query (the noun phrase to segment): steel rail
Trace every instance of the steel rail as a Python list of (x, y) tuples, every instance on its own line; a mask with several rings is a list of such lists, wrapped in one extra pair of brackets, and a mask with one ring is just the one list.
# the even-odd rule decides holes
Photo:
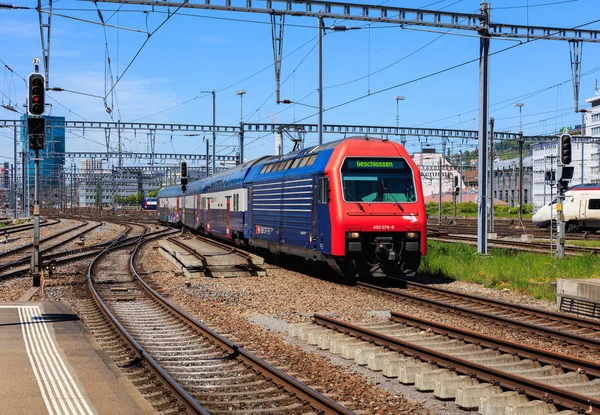
[[(123, 234), (118, 237), (118, 242), (110, 241), (77, 249), (78, 250), (47, 255), (44, 257), (47, 259), (55, 259), (57, 265), (62, 265), (84, 259), (98, 254), (98, 250), (102, 250), (111, 245), (114, 244), (114, 248), (123, 248), (135, 244), (137, 239), (139, 236), (130, 237), (125, 239), (120, 239), (124, 236)], [(30, 269), (26, 268), (24, 269), (16, 270), (6, 273), (0, 275), (0, 280), (4, 280), (28, 273)], [(153, 232), (145, 236), (164, 234), (169, 232), (170, 230), (166, 229), (161, 231)], [(76, 251), (76, 254), (63, 258), (59, 258), (62, 256), (71, 254)]]
[[(98, 227), (102, 226), (102, 223), (99, 223), (82, 232), (70, 237), (65, 240), (40, 250), (40, 253), (45, 253), (49, 251), (57, 248), (64, 245), (85, 234), (90, 232)], [(30, 260), (30, 256), (27, 256), (9, 263), (0, 265), (0, 271), (9, 268), (28, 262)], [(45, 260), (50, 259), (44, 255), (43, 257)]]
[[(206, 274), (211, 272), (207, 264), (206, 257), (199, 252), (186, 245), (186, 244), (170, 236), (167, 240), (172, 243), (180, 247), (185, 250), (197, 259), (203, 264), (201, 269), (198, 269)], [(176, 257), (172, 256), (178, 261), (180, 260)]]
[(481, 304), (491, 304), (497, 307), (510, 311), (518, 311), (524, 313), (534, 314), (536, 316), (576, 325), (581, 328), (590, 329), (600, 331), (600, 321), (597, 321), (585, 318), (567, 315), (555, 312), (506, 302), (501, 300), (490, 298), (485, 298), (470, 294), (455, 292), (436, 287), (432, 287), (422, 284), (414, 282), (406, 281), (406, 287), (429, 291), (462, 299), (466, 299), (477, 302)]
[[(71, 232), (80, 228), (87, 225), (88, 223), (87, 221), (79, 219), (82, 223), (78, 225), (59, 232), (40, 240), (40, 243), (43, 243), (65, 234)], [(28, 249), (32, 247), (33, 243), (27, 244), (2, 253), (0, 254), (0, 258), (20, 252)]]
[(212, 245), (227, 251), (243, 259), (248, 263), (246, 265), (249, 272), (255, 269), (255, 266), (252, 261), (252, 256), (248, 253), (226, 244), (212, 239), (206, 238), (195, 234), (195, 238), (201, 241)]
[(510, 326), (536, 334), (541, 333), (550, 339), (560, 340), (575, 345), (585, 346), (593, 350), (600, 350), (600, 339), (579, 335), (526, 322), (500, 316), (489, 313), (449, 304), (439, 301), (426, 298), (413, 294), (396, 291), (368, 284), (358, 281), (357, 285), (363, 288), (398, 297), (402, 297), (420, 303), (425, 303), (435, 307), (442, 308), (452, 312), (457, 312), (468, 315), (480, 317), (486, 320), (496, 323), (500, 322), (506, 326)]
[[(515, 241), (498, 239), (488, 239), (488, 244), (497, 248), (510, 249), (532, 252), (548, 252), (550, 248), (550, 244), (535, 242)], [(466, 235), (460, 235), (446, 234), (448, 235), (430, 237), (427, 239), (435, 241), (452, 243), (452, 241), (458, 241), (462, 243), (475, 244), (477, 241), (474, 235), (464, 236)], [(572, 255), (584, 255), (589, 254), (596, 255), (600, 254), (600, 248), (575, 246), (571, 245), (565, 245), (565, 253)]]
[(323, 411), (322, 414), (327, 415), (341, 414), (350, 415), (353, 413), (336, 402), (319, 393), (247, 351), (202, 323), (164, 298), (153, 289), (140, 277), (135, 268), (134, 261), (140, 245), (149, 241), (147, 240), (136, 246), (135, 250), (130, 257), (130, 271), (149, 294), (157, 300), (165, 307), (183, 318), (189, 325), (198, 329), (213, 342), (229, 352), (232, 356), (242, 360), (245, 363), (257, 371), (262, 373), (273, 382), (296, 394), (298, 397), (317, 409)]
[[(0, 227), (0, 231), (4, 234), (5, 233), (10, 234), (32, 229), (33, 228), (33, 224), (22, 224), (20, 225), (12, 225), (1, 228)], [(43, 227), (53, 225), (60, 223), (60, 221), (56, 219), (53, 223), (45, 219), (40, 222), (40, 227)]]
[(364, 328), (357, 326), (323, 315), (315, 314), (314, 319), (317, 324), (376, 344), (398, 352), (407, 356), (469, 376), (474, 376), (479, 380), (485, 382), (524, 394), (531, 398), (540, 400), (581, 413), (600, 415), (600, 399), (593, 398), (520, 376), (499, 370), (440, 352)]
[(600, 378), (600, 363), (577, 358), (572, 356), (536, 348), (519, 343), (513, 342), (444, 324), (397, 312), (391, 311), (391, 318), (392, 321), (424, 330), (431, 330), (433, 333), (468, 342), (477, 344), (486, 348), (497, 350), (501, 352), (518, 356), (523, 359), (528, 359), (557, 367), (561, 367), (568, 370), (586, 374), (596, 378)]
[[(166, 386), (179, 397), (181, 402), (185, 404), (187, 410), (196, 413), (204, 415), (210, 414), (201, 406), (159, 365), (129, 333), (120, 323), (103, 301), (94, 286), (92, 275), (97, 261), (110, 251), (121, 248), (116, 246), (116, 239), (113, 244), (107, 247), (97, 256), (93, 260), (88, 268), (88, 286), (96, 303), (102, 312), (117, 329), (120, 333), (122, 337), (130, 346), (138, 359), (146, 361), (151, 367), (154, 372), (166, 382)], [(145, 235), (145, 233), (138, 237), (134, 251), (135, 253)], [(156, 235), (152, 238), (160, 237)], [(134, 253), (129, 256), (132, 258)]]

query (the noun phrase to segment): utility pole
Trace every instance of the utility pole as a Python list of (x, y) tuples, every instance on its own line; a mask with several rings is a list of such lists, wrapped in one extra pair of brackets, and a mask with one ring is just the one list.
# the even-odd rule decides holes
[[(584, 140), (585, 139), (581, 138), (581, 184), (584, 184), (584, 154), (585, 156), (584, 147)], [(580, 131), (580, 136), (582, 137), (586, 135), (585, 132), (585, 115), (588, 111), (585, 109), (579, 109), (580, 114), (581, 112), (582, 119)]]
[(239, 142), (240, 148), (240, 154), (238, 164), (243, 164), (244, 156), (244, 125), (242, 121), (240, 124)]
[(323, 142), (323, 74), (323, 37), (325, 30), (323, 18), (322, 16), (319, 16), (318, 21), (318, 27), (319, 33), (318, 40), (318, 92), (319, 90), (318, 99), (318, 143), (320, 146)]
[(438, 211), (439, 215), (438, 220), (438, 224), (441, 224), (442, 214), (442, 163), (443, 153), (439, 160), (439, 204)]
[(120, 121), (119, 119), (117, 124), (118, 140), (118, 168), (121, 169), (122, 167), (122, 160), (121, 141), (121, 134)]
[[(209, 142), (210, 141), (206, 140), (206, 177), (210, 176), (209, 175)], [(214, 161), (214, 158), (213, 159)]]
[(490, 14), (490, 3), (481, 3), (480, 8), (481, 13), (479, 33), (480, 35), (480, 54), (479, 63), (480, 73), (479, 77), (480, 81), (479, 90), (479, 137), (478, 156), (479, 160), (478, 173), (479, 200), (478, 213), (478, 254), (487, 255), (487, 188), (486, 184), (487, 170), (487, 158), (488, 150), (487, 146), (488, 134), (487, 128), (489, 97), (489, 54), (490, 38), (489, 34)]
[(460, 190), (460, 203), (464, 202), (463, 201), (463, 184), (462, 180), (463, 176), (463, 167), (462, 154), (462, 150), (460, 150), (459, 153), (459, 172), (460, 176), (459, 180)]
[(493, 190), (492, 192), (493, 186), (493, 180), (495, 172), (494, 171), (494, 119), (493, 116), (490, 120), (490, 182), (490, 192), (491, 196), (490, 211), (490, 232), (495, 232), (494, 227), (495, 226), (494, 219), (494, 203)]
[(13, 179), (11, 185), (13, 196), (13, 219), (17, 219), (18, 215), (17, 214), (17, 182), (16, 178), (17, 164), (17, 130), (15, 125), (14, 132), (14, 168)]
[[(212, 93), (212, 126), (213, 124), (212, 138), (213, 154), (212, 152), (213, 164), (213, 175), (216, 171), (216, 159), (215, 155), (216, 143), (216, 90), (210, 91), (201, 91), (201, 93)], [(207, 164), (208, 162), (208, 151), (207, 153)], [(207, 177), (208, 175), (208, 168), (207, 170)], [(242, 114), (241, 117), (242, 119)]]
[(522, 216), (523, 214), (523, 142), (524, 144), (523, 137), (523, 133), (524, 132), (520, 131), (519, 146), (519, 189), (518, 200), (519, 206), (518, 210), (519, 218), (519, 223), (523, 226)]
[(29, 215), (29, 210), (27, 209), (26, 198), (26, 189), (25, 185), (26, 180), (25, 175), (25, 155), (26, 153), (24, 148), (22, 148), (21, 155), (21, 164), (22, 172), (21, 176), (22, 182), (22, 193), (21, 191), (22, 197), (21, 199), (23, 214), (26, 217), (30, 216)]

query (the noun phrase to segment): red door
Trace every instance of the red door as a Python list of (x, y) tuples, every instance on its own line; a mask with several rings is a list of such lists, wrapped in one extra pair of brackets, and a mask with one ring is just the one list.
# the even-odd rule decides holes
[(230, 201), (231, 197), (229, 196), (227, 197), (226, 198), (226, 237), (230, 237)]
[(210, 232), (210, 216), (211, 208), (210, 210), (211, 202), (211, 198), (207, 198), (207, 232)]

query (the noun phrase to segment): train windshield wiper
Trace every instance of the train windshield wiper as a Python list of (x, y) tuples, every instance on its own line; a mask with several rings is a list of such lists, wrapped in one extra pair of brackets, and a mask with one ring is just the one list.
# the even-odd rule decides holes
[[(348, 201), (354, 201), (352, 196), (345, 188), (344, 190), (345, 194), (348, 198)], [(361, 211), (365, 212), (365, 210), (359, 201), (355, 201), (358, 205), (361, 210)]]
[(382, 189), (383, 189), (385, 193), (389, 194), (394, 199), (395, 205), (397, 205), (402, 212), (406, 211), (405, 210), (395, 198), (395, 195), (389, 191), (385, 185), (384, 180), (382, 177), (381, 181)]

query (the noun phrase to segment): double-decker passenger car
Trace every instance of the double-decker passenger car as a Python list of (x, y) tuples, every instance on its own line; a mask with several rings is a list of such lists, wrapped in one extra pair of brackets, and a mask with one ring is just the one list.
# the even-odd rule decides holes
[(228, 239), (238, 244), (273, 253), (290, 255), (328, 264), (342, 274), (353, 278), (357, 275), (368, 276), (379, 270), (388, 275), (414, 272), (419, 266), (422, 256), (426, 254), (426, 218), (419, 170), (402, 146), (388, 140), (362, 137), (345, 139), (279, 156), (267, 156), (191, 183), (184, 195), (178, 185), (164, 187), (158, 194), (158, 217), (160, 221), (182, 225), (200, 232)]

